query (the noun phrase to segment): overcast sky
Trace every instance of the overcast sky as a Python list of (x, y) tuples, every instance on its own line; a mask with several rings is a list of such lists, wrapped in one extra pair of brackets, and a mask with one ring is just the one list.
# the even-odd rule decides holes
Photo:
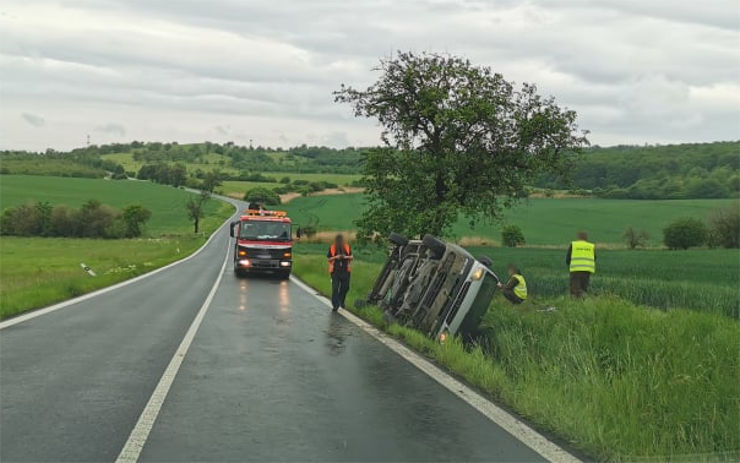
[(88, 133), (93, 144), (133, 140), (195, 142), (204, 140), (284, 147), (303, 143), (336, 146), (379, 144), (376, 121), (353, 119), (349, 107), (334, 103), (331, 94), (342, 83), (365, 87), (378, 76), (370, 69), (394, 50), (439, 51), (466, 56), (475, 63), (489, 66), (509, 80), (535, 82), (541, 91), (579, 113), (579, 126), (591, 131), (591, 143), (605, 145), (740, 139), (740, 1), (627, 0), (475, 1), (453, 0), (257, 0), (71, 0), (67, 1), (3, 0), (0, 7), (0, 149), (66, 149), (84, 145)]

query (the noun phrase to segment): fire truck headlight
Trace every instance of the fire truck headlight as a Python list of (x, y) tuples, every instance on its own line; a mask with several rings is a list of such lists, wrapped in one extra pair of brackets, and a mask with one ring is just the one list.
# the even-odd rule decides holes
[(239, 260), (239, 264), (242, 266), (247, 267), (249, 267), (251, 264), (250, 260), (246, 259), (241, 259), (243, 260)]
[(283, 267), (289, 267), (291, 265), (290, 262), (284, 261), (283, 261), (279, 264)]

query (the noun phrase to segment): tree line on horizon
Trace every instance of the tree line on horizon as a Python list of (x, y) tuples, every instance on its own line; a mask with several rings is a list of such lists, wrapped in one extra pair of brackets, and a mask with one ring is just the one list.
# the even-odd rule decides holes
[[(567, 174), (546, 173), (536, 179), (531, 186), (554, 190), (572, 190), (578, 193), (610, 199), (675, 199), (698, 198), (731, 198), (740, 196), (740, 141), (663, 145), (596, 147), (585, 148), (581, 154), (573, 156), (571, 168)], [(337, 148), (303, 145), (289, 148), (253, 147), (240, 146), (230, 142), (221, 144), (209, 142), (190, 144), (134, 141), (130, 143), (94, 145), (65, 152), (50, 150), (44, 152), (6, 151), (0, 153), (0, 174), (34, 174), (35, 167), (18, 168), (12, 161), (47, 159), (69, 162), (89, 169), (47, 169), (46, 175), (102, 177), (107, 171), (118, 178), (135, 177), (139, 172), (125, 172), (120, 164), (105, 158), (105, 154), (132, 153), (134, 159), (148, 165), (197, 163), (211, 165), (216, 169), (228, 167), (239, 170), (239, 174), (223, 173), (224, 180), (236, 180), (249, 179), (264, 172), (283, 172), (360, 174), (368, 151), (376, 148)], [(223, 157), (216, 161), (208, 157), (213, 154)]]

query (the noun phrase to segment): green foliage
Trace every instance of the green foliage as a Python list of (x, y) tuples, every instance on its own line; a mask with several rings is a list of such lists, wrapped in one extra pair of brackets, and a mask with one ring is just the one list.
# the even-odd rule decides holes
[(714, 247), (719, 246), (727, 248), (736, 248), (740, 247), (740, 204), (734, 204), (726, 208), (720, 209), (713, 212), (709, 219), (709, 244)]
[(525, 244), (525, 238), (523, 233), (520, 227), (516, 225), (510, 224), (503, 227), (501, 234), (502, 244), (508, 247), (515, 247), (520, 246)]
[(210, 199), (211, 195), (207, 190), (203, 190), (199, 195), (191, 196), (185, 204), (185, 208), (190, 219), (193, 223), (194, 231), (197, 235), (201, 218), (205, 215), (205, 205)]
[(740, 189), (740, 177), (737, 173), (740, 168), (740, 141), (658, 146), (617, 146), (606, 148), (595, 147), (587, 150), (583, 156), (576, 157), (568, 180), (553, 174), (545, 174), (536, 182), (536, 186), (563, 189), (574, 186), (593, 191), (597, 196), (613, 199), (663, 199), (736, 197)]
[(142, 226), (151, 218), (151, 211), (145, 208), (141, 205), (129, 205), (124, 208), (122, 212), (122, 219), (125, 226), (125, 237), (131, 237), (140, 236), (142, 232)]
[(489, 68), (475, 66), (461, 58), (442, 55), (402, 52), (391, 59), (381, 60), (382, 75), (378, 81), (363, 91), (344, 86), (335, 93), (336, 101), (351, 104), (357, 117), (377, 118), (382, 127), (383, 148), (369, 150), (365, 156), (364, 179), (368, 186), (369, 207), (358, 223), (362, 237), (369, 237), (376, 231), (384, 235), (395, 230), (412, 237), (423, 234), (447, 235), (461, 213), (474, 223), (481, 216), (496, 217), (524, 193), (526, 183), (542, 172), (563, 168), (565, 159), (564, 152), (578, 149), (588, 141), (576, 128), (576, 112), (560, 108), (553, 99), (539, 96), (534, 85), (524, 84), (519, 90)]
[(4, 235), (29, 236), (52, 236), (98, 238), (112, 238), (135, 237), (141, 235), (141, 226), (151, 217), (151, 212), (141, 206), (128, 206), (121, 212), (96, 200), (89, 200), (81, 206), (79, 210), (72, 209), (64, 205), (53, 206), (47, 202), (38, 202), (34, 204), (25, 204), (5, 209), (0, 217), (0, 233)]
[(137, 178), (143, 180), (151, 180), (158, 183), (176, 186), (184, 185), (187, 180), (187, 172), (186, 167), (182, 164), (171, 164), (159, 163), (157, 164), (147, 164), (142, 166), (137, 174)]
[(279, 194), (273, 190), (267, 188), (261, 187), (257, 187), (251, 189), (246, 192), (243, 199), (249, 202), (254, 202), (270, 206), (279, 205), (281, 202)]
[(629, 249), (635, 249), (639, 247), (645, 247), (649, 238), (649, 234), (643, 230), (638, 231), (631, 226), (628, 226), (623, 234), (623, 238), (625, 241)]
[(280, 183), (285, 184), (290, 184), (291, 182), (291, 181), (290, 177), (286, 176), (285, 176), (280, 179)]
[(707, 234), (707, 226), (701, 221), (691, 217), (685, 217), (677, 220), (663, 229), (664, 243), (669, 249), (687, 249), (691, 247), (701, 246), (706, 242)]

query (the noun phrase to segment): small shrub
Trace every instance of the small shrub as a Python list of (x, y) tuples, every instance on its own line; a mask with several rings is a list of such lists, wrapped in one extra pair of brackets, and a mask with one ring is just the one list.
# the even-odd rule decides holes
[(643, 230), (639, 231), (635, 230), (632, 226), (628, 226), (624, 233), (623, 232), (623, 237), (629, 249), (635, 249), (639, 247), (645, 247), (649, 238), (649, 236), (647, 232)]
[(709, 246), (720, 246), (727, 248), (736, 248), (740, 247), (740, 204), (737, 204), (723, 209), (719, 209), (713, 212), (709, 219)]
[(140, 205), (129, 205), (124, 208), (122, 214), (122, 219), (124, 226), (125, 233), (124, 234), (125, 237), (135, 237), (141, 235), (143, 226), (151, 217), (151, 211)]
[(281, 185), (282, 184), (290, 184), (291, 182), (291, 181), (290, 177), (286, 176), (282, 177), (280, 180)]
[(669, 225), (663, 230), (664, 238), (664, 244), (670, 249), (686, 249), (693, 247), (700, 246), (705, 243), (707, 236), (707, 228), (703, 222), (695, 218), (688, 217), (678, 219)]
[(525, 244), (525, 238), (522, 231), (520, 227), (516, 225), (511, 224), (503, 227), (501, 234), (502, 238), (502, 242), (504, 246), (511, 247), (515, 247), (520, 246)]

